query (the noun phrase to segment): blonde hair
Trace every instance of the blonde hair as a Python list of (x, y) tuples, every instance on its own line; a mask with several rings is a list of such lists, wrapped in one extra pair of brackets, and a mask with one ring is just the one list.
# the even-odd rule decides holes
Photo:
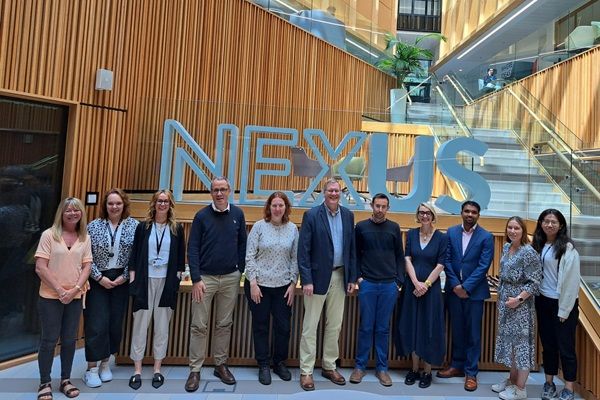
[(432, 214), (432, 223), (436, 222), (437, 218), (437, 214), (434, 208), (431, 204), (427, 203), (420, 203), (416, 210), (415, 215), (415, 222), (419, 223), (420, 222), (418, 218), (419, 214), (419, 209), (420, 207), (424, 207), (428, 209)]
[(80, 242), (85, 241), (87, 234), (87, 218), (83, 203), (78, 198), (70, 197), (63, 200), (56, 211), (53, 224), (51, 228), (52, 236), (55, 241), (60, 242), (62, 238), (63, 228), (63, 214), (68, 207), (72, 207), (77, 210), (81, 211), (81, 216), (80, 221), (76, 224), (76, 229)]
[(152, 198), (150, 201), (149, 206), (145, 220), (147, 230), (151, 227), (152, 223), (155, 222), (156, 208), (155, 208), (158, 198), (161, 194), (165, 194), (168, 198), (169, 202), (169, 209), (167, 215), (167, 223), (169, 226), (170, 230), (173, 235), (177, 235), (177, 223), (175, 215), (175, 203), (174, 198), (171, 191), (167, 189), (163, 189), (158, 191), (154, 193)]

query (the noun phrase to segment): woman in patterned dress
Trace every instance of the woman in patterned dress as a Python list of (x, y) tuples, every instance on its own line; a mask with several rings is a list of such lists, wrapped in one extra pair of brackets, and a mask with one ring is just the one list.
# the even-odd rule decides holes
[(245, 279), (244, 287), (252, 317), (252, 326), (255, 355), (259, 368), (259, 382), (268, 386), (271, 382), (270, 365), (271, 359), (269, 341), (269, 322), (272, 314), (273, 318), (273, 371), (283, 380), (289, 381), (292, 377), (286, 366), (290, 333), (291, 308), (298, 276), (297, 256), (298, 236), (298, 229), (289, 219), (291, 205), (287, 196), (282, 192), (274, 192), (267, 200), (264, 210), (264, 218), (253, 225), (247, 241)]
[(100, 217), (91, 222), (87, 227), (91, 242), (93, 259), (89, 281), (91, 289), (87, 297), (86, 307), (84, 311), (85, 353), (88, 365), (82, 381), (89, 387), (94, 388), (112, 380), (112, 373), (109, 366), (110, 355), (117, 353), (121, 340), (123, 319), (127, 308), (129, 298), (128, 279), (129, 281), (128, 264), (138, 221), (130, 217), (128, 195), (121, 189), (113, 188), (104, 195), (100, 212)]
[(514, 216), (508, 219), (506, 227), (505, 240), (500, 265), (500, 282), (497, 301), (498, 315), (498, 330), (495, 348), (495, 362), (503, 364), (510, 368), (510, 375), (505, 381), (491, 386), (493, 391), (499, 393), (499, 397), (504, 400), (521, 399), (527, 398), (525, 386), (530, 369), (534, 366), (536, 351), (534, 296), (538, 294), (542, 275), (541, 262), (538, 254), (529, 244), (526, 225), (520, 217)]

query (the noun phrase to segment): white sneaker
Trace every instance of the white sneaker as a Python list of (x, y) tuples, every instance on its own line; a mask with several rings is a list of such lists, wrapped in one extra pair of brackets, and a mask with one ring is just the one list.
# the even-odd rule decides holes
[(83, 377), (83, 381), (86, 385), (87, 386), (91, 388), (96, 388), (101, 386), (102, 382), (98, 373), (98, 369), (99, 368), (95, 367), (86, 371)]
[(510, 385), (512, 386), (507, 386), (505, 390), (499, 393), (499, 398), (505, 400), (518, 400), (527, 399), (527, 396), (526, 389), (521, 389), (515, 385)]
[(102, 382), (108, 382), (112, 380), (113, 379), (113, 375), (108, 362), (104, 363), (101, 363), (99, 369), (99, 377)]
[(507, 379), (497, 384), (493, 384), (491, 387), (491, 390), (496, 393), (499, 393), (505, 390), (508, 386), (512, 386), (514, 384), (509, 380), (511, 379)]

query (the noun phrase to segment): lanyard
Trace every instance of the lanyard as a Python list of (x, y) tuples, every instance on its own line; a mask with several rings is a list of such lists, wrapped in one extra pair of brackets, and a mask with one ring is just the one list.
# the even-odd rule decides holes
[(114, 256), (114, 255), (113, 251), (117, 232), (120, 226), (120, 220), (116, 227), (114, 233), (113, 232), (110, 227), (110, 224), (107, 220), (106, 227), (110, 237), (110, 257)]
[(155, 228), (155, 235), (157, 251), (157, 258), (158, 258), (163, 241), (166, 229), (168, 229), (167, 228), (166, 224), (164, 228), (163, 228), (160, 240), (159, 242), (158, 233), (158, 226), (155, 222), (154, 224)]
[(545, 260), (545, 258), (549, 251), (552, 249), (553, 245), (552, 243), (551, 245), (546, 248), (542, 253), (541, 257), (542, 265), (542, 271), (543, 271)]

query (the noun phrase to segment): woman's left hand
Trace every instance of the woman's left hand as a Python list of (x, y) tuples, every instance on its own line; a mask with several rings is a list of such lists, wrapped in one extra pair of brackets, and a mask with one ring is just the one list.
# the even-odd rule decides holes
[(60, 300), (62, 304), (69, 304), (73, 299), (78, 292), (78, 288), (71, 288), (73, 289), (65, 290), (62, 294), (59, 299)]
[(288, 306), (292, 306), (294, 299), (294, 293), (296, 285), (294, 283), (290, 283), (283, 297), (287, 299), (286, 303)]
[(521, 302), (515, 297), (508, 297), (507, 302), (506, 300), (505, 305), (509, 308), (513, 309), (517, 308), (520, 304)]

